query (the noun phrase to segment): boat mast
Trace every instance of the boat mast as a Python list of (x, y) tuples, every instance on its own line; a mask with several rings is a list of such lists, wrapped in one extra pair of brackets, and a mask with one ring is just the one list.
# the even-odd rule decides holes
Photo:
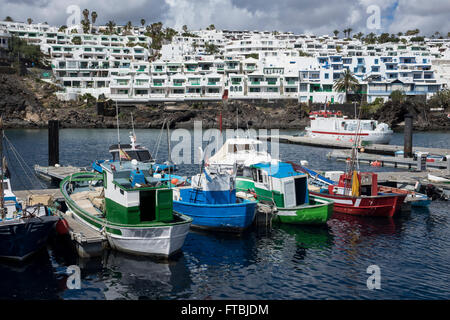
[(116, 100), (116, 113), (117, 129), (118, 142), (119, 158), (119, 162), (121, 168), (121, 155), (120, 138), (119, 121), (118, 109), (118, 105)]
[(171, 155), (170, 135), (170, 131), (169, 127), (170, 121), (168, 121), (167, 124), (167, 132), (168, 150), (168, 160), (169, 166), (168, 165), (169, 178), (171, 184), (171, 170), (170, 170), (172, 162)]
[(132, 135), (131, 139), (132, 149), (135, 149), (136, 138), (134, 126), (133, 114), (131, 111), (131, 115), (132, 131)]

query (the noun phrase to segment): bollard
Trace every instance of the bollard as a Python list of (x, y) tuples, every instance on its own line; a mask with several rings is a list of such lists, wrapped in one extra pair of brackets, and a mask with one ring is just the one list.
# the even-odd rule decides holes
[(412, 158), (412, 126), (413, 128), (412, 121), (412, 115), (407, 113), (404, 117), (405, 126), (404, 129), (404, 158)]
[(417, 170), (420, 171), (426, 171), (427, 169), (427, 164), (426, 160), (429, 153), (427, 152), (417, 152)]
[(54, 165), (59, 163), (59, 121), (57, 120), (49, 120), (48, 123), (48, 165), (50, 166), (54, 166)]

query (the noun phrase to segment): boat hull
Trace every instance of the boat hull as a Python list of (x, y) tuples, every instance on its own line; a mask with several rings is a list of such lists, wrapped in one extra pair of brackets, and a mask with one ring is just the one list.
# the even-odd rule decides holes
[[(354, 142), (355, 137), (355, 133), (341, 132), (336, 132), (322, 131), (310, 130), (308, 127), (306, 130), (306, 136), (323, 140), (333, 141), (340, 142), (338, 141), (349, 142)], [(367, 142), (375, 144), (389, 144), (393, 134), (393, 132), (362, 132), (358, 135), (361, 142)]]
[(254, 220), (257, 201), (243, 201), (242, 203), (228, 204), (200, 204), (181, 201), (174, 201), (173, 204), (174, 210), (190, 217), (193, 219), (192, 226), (197, 228), (218, 230), (222, 231), (241, 232), (250, 226)]
[(397, 194), (376, 196), (358, 197), (354, 197), (342, 195), (332, 195), (324, 193), (318, 193), (311, 191), (309, 192), (314, 195), (335, 201), (334, 202), (334, 212), (362, 216), (385, 217), (393, 217), (398, 212), (399, 212), (406, 196)]
[(320, 197), (310, 196), (310, 204), (305, 206), (301, 206), (292, 208), (278, 208), (273, 221), (277, 221), (281, 223), (291, 224), (314, 225), (326, 224), (328, 220), (332, 215), (334, 206), (333, 201), (328, 200)]
[(59, 218), (56, 216), (43, 216), (45, 217), (34, 218), (30, 218), (26, 220), (15, 221), (10, 223), (4, 222), (0, 227), (0, 258), (10, 259), (11, 260), (22, 261), (26, 259), (45, 245), (50, 234), (53, 230), (55, 225)]
[(69, 205), (73, 216), (76, 220), (84, 224), (100, 234), (104, 234), (111, 248), (115, 250), (135, 255), (169, 257), (181, 250), (190, 227), (190, 220), (180, 224), (166, 226), (144, 227), (130, 227), (116, 226), (100, 221), (92, 222), (86, 215), (82, 213), (75, 207)]

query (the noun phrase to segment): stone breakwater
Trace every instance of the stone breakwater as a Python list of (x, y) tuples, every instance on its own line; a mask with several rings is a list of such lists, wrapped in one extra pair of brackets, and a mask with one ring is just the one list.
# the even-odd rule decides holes
[[(221, 102), (164, 103), (148, 105), (119, 106), (119, 113), (120, 125), (125, 128), (131, 126), (131, 111), (133, 115), (135, 128), (161, 128), (164, 121), (170, 121), (171, 128), (193, 128), (195, 121), (202, 121), (203, 128), (219, 128), (219, 116), (222, 115), (222, 125), (223, 129), (236, 128), (236, 120), (238, 116), (239, 128), (294, 129), (302, 129), (309, 124), (308, 113), (308, 106), (299, 104), (295, 99), (290, 100), (270, 101), (252, 100), (230, 101), (225, 104)], [(58, 90), (57, 86), (36, 79), (30, 76), (21, 77), (16, 75), (0, 74), (0, 112), (3, 117), (5, 128), (45, 128), (49, 119), (58, 119), (62, 128), (114, 128), (116, 124), (114, 104), (107, 103), (104, 115), (98, 115), (96, 102), (88, 99), (76, 101), (58, 101), (54, 93)], [(375, 119), (386, 122), (393, 127), (401, 127), (404, 114), (410, 112), (414, 114), (414, 130), (450, 130), (450, 123), (445, 112), (429, 114), (407, 104), (400, 106), (386, 103), (379, 111), (371, 116)]]

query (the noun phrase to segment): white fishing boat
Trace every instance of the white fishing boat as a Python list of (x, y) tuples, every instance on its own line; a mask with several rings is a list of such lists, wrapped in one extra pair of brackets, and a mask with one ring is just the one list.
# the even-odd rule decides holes
[(450, 179), (437, 176), (429, 174), (428, 173), (428, 177), (427, 177), (430, 182), (441, 183), (450, 184)]
[(305, 128), (306, 136), (326, 140), (332, 140), (337, 142), (341, 141), (346, 142), (353, 142), (355, 138), (355, 131), (359, 122), (360, 129), (357, 135), (361, 142), (368, 142), (378, 144), (387, 144), (390, 142), (393, 132), (386, 123), (380, 123), (375, 120), (362, 120), (350, 119), (342, 114), (341, 112), (332, 112), (323, 110), (325, 111), (319, 111), (311, 112), (309, 117), (311, 122), (309, 127)]
[(272, 162), (272, 157), (267, 151), (259, 150), (258, 149), (262, 144), (262, 142), (256, 139), (239, 137), (235, 138), (227, 139), (219, 151), (207, 160), (207, 164), (225, 165), (234, 166), (234, 165), (247, 167), (253, 164), (264, 162)]

